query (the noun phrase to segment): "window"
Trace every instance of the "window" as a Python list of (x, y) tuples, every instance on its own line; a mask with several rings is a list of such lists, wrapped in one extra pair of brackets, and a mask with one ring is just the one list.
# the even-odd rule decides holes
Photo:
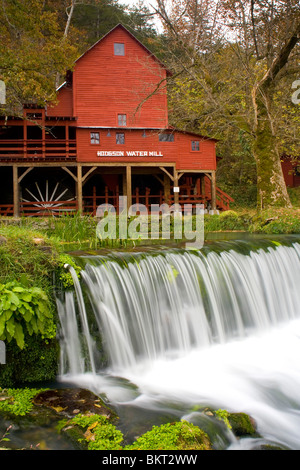
[(114, 55), (119, 56), (124, 56), (125, 54), (125, 48), (124, 43), (114, 43)]
[(193, 141), (191, 142), (192, 146), (192, 151), (199, 151), (200, 149), (200, 142), (198, 141)]
[(161, 133), (163, 134), (159, 134), (159, 141), (162, 142), (174, 142), (174, 134), (168, 133)]
[(100, 136), (99, 132), (91, 132), (90, 135), (90, 140), (91, 144), (99, 144), (100, 142)]
[(127, 119), (126, 114), (118, 114), (118, 126), (126, 126), (127, 124)]
[(116, 144), (125, 144), (125, 134), (123, 133), (116, 133)]

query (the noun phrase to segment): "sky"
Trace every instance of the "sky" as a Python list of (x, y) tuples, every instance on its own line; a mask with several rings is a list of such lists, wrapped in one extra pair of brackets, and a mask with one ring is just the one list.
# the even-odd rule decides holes
[[(135, 6), (136, 6), (139, 4), (139, 0), (118, 0), (118, 3), (122, 5)], [(155, 1), (153, 0), (143, 0), (143, 4), (149, 8), (150, 12), (153, 12), (153, 7), (152, 9), (151, 4), (155, 4)], [(161, 24), (159, 20), (156, 20), (156, 22), (154, 18), (154, 23), (159, 32), (160, 30), (161, 32)]]

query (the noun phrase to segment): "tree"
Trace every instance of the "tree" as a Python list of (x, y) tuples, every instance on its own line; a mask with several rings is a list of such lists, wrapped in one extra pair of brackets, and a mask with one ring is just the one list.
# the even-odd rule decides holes
[[(290, 86), (285, 92), (289, 97), (289, 107), (283, 97), (283, 84), (287, 85), (292, 77), (295, 81), (297, 70), (294, 66), (299, 53), (300, 17), (298, 0), (228, 0), (221, 2), (214, 0), (172, 0), (169, 11), (165, 0), (156, 0), (156, 10), (162, 19), (167, 36), (171, 38), (170, 45), (176, 45), (177, 57), (170, 51), (171, 60), (175, 69), (183, 71), (179, 83), (171, 85), (172, 104), (181, 101), (181, 111), (174, 114), (177, 120), (183, 118), (182, 110), (186, 107), (186, 115), (193, 110), (187, 121), (187, 125), (201, 131), (206, 130), (221, 138), (223, 133), (229, 137), (233, 131), (237, 137), (241, 130), (248, 136), (257, 169), (257, 202), (259, 209), (271, 206), (291, 206), (281, 169), (280, 156), (284, 147), (293, 148), (282, 133), (282, 123), (294, 109), (291, 100)], [(295, 115), (290, 125), (297, 125), (297, 119)], [(293, 140), (291, 132), (287, 132), (289, 138)], [(183, 93), (180, 98), (180, 86)]]
[(51, 3), (43, 0), (2, 0), (0, 11), (0, 78), (6, 85), (6, 104), (1, 111), (11, 115), (21, 115), (24, 103), (32, 103), (42, 106), (56, 98), (55, 89), (55, 81), (57, 73), (63, 73), (66, 69), (71, 67), (78, 53), (76, 47), (67, 40), (62, 41), (62, 33), (57, 12), (51, 8)]

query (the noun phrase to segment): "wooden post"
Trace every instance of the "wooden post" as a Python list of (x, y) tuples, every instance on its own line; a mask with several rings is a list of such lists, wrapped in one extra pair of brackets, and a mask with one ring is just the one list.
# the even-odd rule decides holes
[(42, 158), (45, 158), (46, 156), (46, 133), (45, 126), (43, 123), (42, 128)]
[(13, 165), (13, 197), (14, 213), (14, 217), (19, 217), (20, 215), (20, 206), (19, 195), (20, 197), (19, 190), (18, 171), (18, 167), (15, 165)]
[[(179, 186), (179, 182), (178, 173), (174, 168), (174, 189), (175, 187), (178, 188)], [(174, 192), (174, 202), (175, 204), (179, 204), (179, 192)]]
[(126, 179), (126, 173), (123, 173), (122, 176), (122, 194), (123, 196), (127, 196), (127, 192)]
[(26, 117), (23, 122), (23, 155), (26, 160), (27, 157), (27, 122)]
[(205, 196), (205, 175), (201, 175), (200, 178), (200, 194), (203, 196)]
[(81, 214), (83, 212), (83, 208), (82, 189), (82, 167), (83, 166), (79, 165), (77, 167), (77, 196), (78, 210)]
[(69, 156), (69, 124), (67, 123), (65, 127), (65, 138), (66, 148), (65, 146), (66, 158), (70, 157)]
[(127, 202), (127, 206), (128, 210), (129, 208), (132, 204), (132, 190), (131, 171), (131, 167), (132, 166), (128, 165), (126, 167), (126, 188)]
[(211, 174), (211, 206), (212, 211), (216, 211), (216, 174), (214, 170)]
[(167, 174), (164, 174), (164, 202), (167, 204), (171, 203), (170, 202), (170, 179)]

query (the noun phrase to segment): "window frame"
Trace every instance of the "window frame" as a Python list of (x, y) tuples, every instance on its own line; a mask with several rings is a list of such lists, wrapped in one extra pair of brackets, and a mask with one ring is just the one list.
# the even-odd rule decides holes
[(117, 116), (117, 123), (119, 127), (126, 127), (127, 125), (127, 114), (123, 113), (118, 113)]
[[(125, 143), (125, 133), (123, 132), (116, 132), (116, 145), (124, 145)], [(123, 142), (118, 141), (118, 137), (121, 136), (123, 136)]]
[[(125, 56), (125, 43), (118, 42), (114, 42), (113, 48), (114, 52), (114, 56), (123, 57)], [(118, 47), (119, 47), (122, 46), (122, 50), (121, 52), (123, 53), (118, 53)]]
[(200, 140), (192, 140), (191, 143), (191, 151), (195, 152), (200, 151)]
[(90, 144), (93, 145), (100, 145), (100, 132), (94, 131), (92, 132), (90, 132)]
[[(175, 137), (173, 133), (160, 133), (159, 136), (159, 142), (171, 142), (171, 143), (175, 141)], [(162, 137), (166, 137), (164, 140), (164, 138), (161, 140)]]

